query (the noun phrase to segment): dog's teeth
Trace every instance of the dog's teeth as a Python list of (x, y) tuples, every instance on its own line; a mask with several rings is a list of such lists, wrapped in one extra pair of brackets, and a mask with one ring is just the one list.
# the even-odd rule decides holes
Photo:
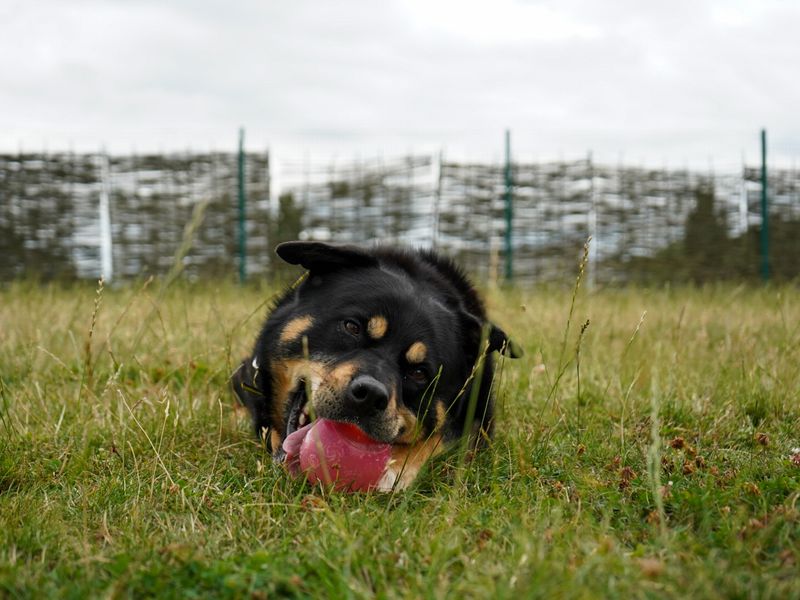
[(308, 421), (308, 416), (304, 412), (300, 414), (298, 422), (300, 426), (304, 426)]

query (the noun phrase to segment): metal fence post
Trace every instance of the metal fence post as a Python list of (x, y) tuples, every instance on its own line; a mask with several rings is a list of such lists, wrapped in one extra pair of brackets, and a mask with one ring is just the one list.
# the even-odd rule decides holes
[(761, 168), (761, 213), (762, 219), (760, 237), (761, 259), (761, 274), (762, 278), (765, 282), (769, 280), (770, 276), (769, 253), (769, 230), (768, 207), (768, 189), (767, 164), (766, 130), (762, 128), (761, 133), (761, 157), (762, 161)]
[(432, 249), (436, 250), (438, 246), (439, 222), (442, 191), (443, 169), (443, 151), (441, 148), (432, 160), (434, 185), (433, 199), (434, 201), (432, 219)]
[(596, 276), (598, 257), (598, 250), (597, 252), (598, 238), (597, 229), (598, 225), (597, 204), (595, 191), (594, 170), (592, 152), (589, 151), (587, 157), (587, 167), (588, 167), (590, 206), (588, 218), (589, 220), (588, 224), (590, 243), (588, 259), (589, 263), (588, 280), (589, 287), (593, 290), (596, 286)]
[(101, 267), (101, 276), (106, 283), (111, 283), (113, 276), (113, 247), (110, 206), (111, 196), (111, 168), (109, 156), (104, 148), (99, 156), (101, 184), (99, 202), (99, 236)]
[(512, 234), (513, 212), (513, 196), (512, 192), (513, 185), (511, 161), (510, 136), (510, 130), (506, 130), (505, 135), (505, 168), (504, 172), (505, 186), (505, 193), (504, 197), (505, 203), (505, 280), (510, 283), (513, 279), (513, 253)]
[(244, 141), (244, 128), (240, 128), (239, 133), (238, 166), (238, 233), (239, 275), (240, 283), (246, 282), (246, 238), (245, 191), (245, 164)]

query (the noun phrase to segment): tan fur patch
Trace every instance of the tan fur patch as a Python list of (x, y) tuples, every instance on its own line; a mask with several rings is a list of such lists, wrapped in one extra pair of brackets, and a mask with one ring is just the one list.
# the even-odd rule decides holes
[(412, 445), (395, 445), (392, 449), (392, 457), (386, 471), (378, 485), (378, 490), (388, 491), (395, 487), (399, 489), (405, 489), (416, 478), (426, 461), (444, 451), (444, 444), (441, 435), (437, 433), (430, 436), (422, 442)]
[(278, 431), (273, 428), (270, 434), (271, 448), (272, 452), (276, 452), (281, 446), (282, 442), (282, 435)]
[(388, 327), (388, 323), (385, 317), (378, 315), (371, 318), (368, 322), (367, 329), (368, 335), (373, 339), (377, 340), (382, 338), (386, 334)]
[(359, 363), (353, 362), (347, 362), (337, 365), (332, 368), (321, 365), (317, 372), (317, 378), (312, 380), (311, 408), (315, 411), (322, 403), (330, 402), (342, 397), (345, 391), (360, 367)]
[(286, 403), (290, 392), (294, 390), (301, 378), (305, 378), (311, 382), (312, 388), (324, 375), (326, 367), (321, 363), (304, 359), (291, 359), (283, 361), (275, 361), (272, 365), (271, 373), (273, 386), (272, 396), (273, 400), (272, 410), (273, 422), (281, 427), (285, 425), (284, 418)]
[(279, 340), (282, 345), (296, 340), (308, 330), (313, 325), (313, 316), (308, 315), (307, 315), (291, 319), (282, 330)]
[(427, 346), (422, 342), (418, 341), (413, 343), (408, 349), (405, 355), (407, 361), (411, 364), (415, 364), (422, 363), (425, 359), (427, 355)]
[(359, 365), (353, 362), (342, 363), (331, 369), (324, 379), (326, 384), (338, 393), (343, 393), (353, 378), (359, 367)]
[(394, 443), (405, 444), (410, 444), (414, 442), (419, 434), (418, 427), (418, 421), (416, 417), (409, 409), (404, 406), (398, 409), (397, 413), (398, 417), (398, 432), (401, 428), (404, 432), (397, 437)]

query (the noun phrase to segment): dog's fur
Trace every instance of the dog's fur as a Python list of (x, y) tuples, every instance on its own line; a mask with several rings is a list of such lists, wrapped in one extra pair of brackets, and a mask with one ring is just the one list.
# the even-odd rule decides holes
[(287, 242), (277, 247), (277, 254), (287, 262), (307, 268), (307, 277), (279, 297), (259, 334), (252, 356), (244, 360), (232, 377), (234, 391), (252, 414), (256, 434), (264, 438), (276, 460), (284, 460), (281, 444), (287, 435), (314, 416), (357, 424), (371, 439), (392, 444), (392, 460), (378, 488), (404, 487), (413, 481), (424, 462), (467, 434), (476, 442), (493, 432), (493, 350), (517, 356), (521, 353), (498, 326), (488, 322), (482, 300), (462, 272), (450, 261), (429, 251), (337, 246), (316, 242)]

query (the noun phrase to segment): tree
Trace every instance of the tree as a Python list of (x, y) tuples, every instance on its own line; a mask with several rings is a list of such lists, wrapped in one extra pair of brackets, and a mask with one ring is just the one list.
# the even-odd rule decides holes
[(689, 277), (695, 283), (721, 279), (726, 276), (724, 267), (725, 261), (724, 255), (728, 246), (728, 236), (724, 217), (715, 207), (715, 196), (713, 184), (708, 181), (697, 186), (695, 193), (696, 206), (687, 218), (684, 237), (684, 249), (686, 257)]

